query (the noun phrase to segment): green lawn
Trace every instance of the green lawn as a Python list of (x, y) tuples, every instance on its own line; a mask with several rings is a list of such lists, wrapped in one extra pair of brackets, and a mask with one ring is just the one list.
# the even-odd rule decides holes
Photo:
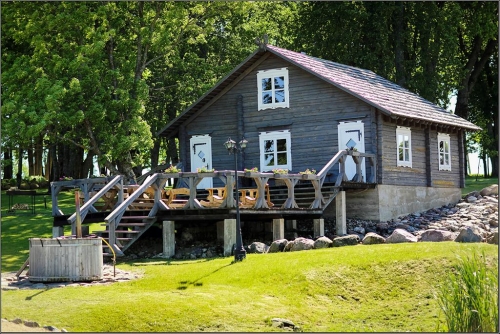
[(456, 254), (468, 254), (474, 249), (484, 251), (494, 264), (498, 262), (498, 247), (486, 244), (463, 244), (448, 242), (444, 243), (430, 243), (363, 245), (288, 253), (260, 254), (249, 254), (244, 262), (232, 264), (232, 258), (185, 261), (147, 260), (118, 264), (120, 269), (144, 272), (143, 278), (128, 282), (105, 286), (54, 288), (47, 290), (2, 291), (2, 317), (9, 319), (17, 318), (33, 320), (45, 325), (51, 325), (71, 331), (100, 332), (150, 332), (237, 331), (248, 332), (276, 331), (270, 325), (270, 319), (277, 317), (290, 319), (307, 332), (327, 331), (352, 332), (436, 331), (438, 324), (443, 327), (443, 317), (440, 313), (435, 295), (438, 287), (457, 259)]
[[(439, 310), (436, 294), (446, 275), (452, 271), (452, 265), (458, 262), (457, 255), (470, 254), (473, 250), (484, 251), (490, 263), (498, 268), (498, 246), (485, 244), (464, 244), (448, 242), (400, 244), (362, 245), (287, 253), (267, 254), (249, 254), (244, 262), (232, 264), (232, 258), (186, 261), (144, 260), (117, 263), (117, 268), (145, 273), (141, 279), (105, 286), (54, 288), (47, 290), (1, 291), (1, 318), (31, 320), (76, 332), (192, 332), (196, 331), (257, 332), (283, 331), (271, 326), (270, 319), (277, 317), (290, 319), (307, 332), (329, 331), (336, 332), (389, 332), (400, 331), (431, 332), (443, 327), (444, 318)], [(36, 216), (24, 213), (13, 216), (2, 216), (2, 272), (18, 270), (28, 255), (28, 237), (51, 237), (52, 219), (50, 209), (44, 210), (40, 204)], [(63, 211), (69, 213), (74, 202), (71, 193), (67, 193), (59, 200)], [(3, 196), (2, 214), (8, 209)]]
[(465, 188), (462, 189), (462, 194), (463, 196), (473, 191), (479, 191), (486, 187), (491, 185), (494, 184), (498, 184), (498, 178), (485, 178), (481, 176), (477, 177), (477, 181), (475, 176), (467, 176), (465, 182)]

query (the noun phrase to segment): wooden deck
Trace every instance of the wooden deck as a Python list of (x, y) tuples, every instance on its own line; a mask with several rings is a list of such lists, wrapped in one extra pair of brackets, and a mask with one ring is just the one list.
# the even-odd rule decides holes
[[(224, 170), (210, 173), (155, 173), (147, 177), (141, 185), (124, 185), (122, 176), (54, 182), (51, 184), (54, 222), (54, 237), (60, 236), (63, 226), (72, 225), (72, 234), (76, 234), (76, 212), (69, 215), (63, 213), (59, 207), (57, 198), (60, 191), (65, 187), (74, 187), (79, 189), (83, 198), (80, 210), (83, 225), (93, 222), (103, 222), (106, 228), (103, 234), (116, 251), (120, 253), (129, 247), (150, 227), (157, 221), (191, 221), (196, 220), (215, 221), (235, 218), (237, 204), (239, 208), (241, 220), (251, 219), (253, 221), (276, 219), (280, 218), (287, 219), (321, 218), (324, 210), (335, 198), (338, 192), (347, 189), (375, 188), (376, 184), (376, 175), (367, 175), (368, 183), (361, 175), (361, 160), (366, 157), (373, 166), (372, 171), (376, 171), (375, 158), (373, 154), (344, 151), (339, 152), (318, 174), (280, 174)], [(197, 185), (206, 177), (219, 178), (225, 186), (213, 189), (197, 189)], [(345, 174), (344, 163), (347, 157), (352, 157), (357, 167), (357, 172), (352, 180), (348, 180)], [(188, 187), (176, 189), (165, 188), (168, 180), (183, 177)], [(254, 187), (241, 187), (237, 195), (234, 190), (236, 178), (250, 178)], [(338, 164), (339, 167), (336, 182), (324, 183), (327, 172)]]

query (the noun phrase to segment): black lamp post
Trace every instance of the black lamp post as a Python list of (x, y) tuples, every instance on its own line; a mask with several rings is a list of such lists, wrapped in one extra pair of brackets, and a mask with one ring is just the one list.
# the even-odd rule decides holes
[(224, 144), (224, 145), (230, 154), (234, 154), (235, 187), (236, 193), (236, 248), (234, 253), (235, 261), (242, 261), (246, 256), (246, 252), (243, 246), (241, 230), (240, 214), (239, 207), (239, 196), (238, 181), (237, 172), (238, 168), (237, 163), (237, 158), (238, 152), (242, 152), (246, 148), (248, 141), (243, 138), (239, 143), (239, 148), (236, 143), (230, 137)]

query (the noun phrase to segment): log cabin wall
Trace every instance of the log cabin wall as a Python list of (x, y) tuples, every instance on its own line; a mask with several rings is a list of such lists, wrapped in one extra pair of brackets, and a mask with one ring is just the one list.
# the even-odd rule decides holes
[[(446, 131), (430, 125), (421, 125), (398, 122), (394, 120), (388, 121), (384, 119), (379, 126), (380, 130), (379, 134), (380, 144), (382, 152), (381, 161), (379, 169), (379, 184), (391, 185), (412, 186), (451, 187), (460, 188), (460, 176), (462, 173), (460, 166), (459, 151), (460, 153), (459, 133)], [(397, 126), (403, 126), (411, 128), (411, 137), (412, 167), (397, 167), (397, 149), (396, 132)], [(439, 170), (438, 133), (448, 134), (450, 137), (451, 171), (443, 170)]]
[[(259, 136), (261, 132), (284, 130), (289, 130), (291, 134), (292, 168), (291, 173), (297, 173), (308, 168), (319, 171), (338, 151), (338, 133), (337, 129), (339, 122), (355, 121), (360, 120), (364, 123), (365, 151), (376, 153), (376, 141), (372, 138), (376, 128), (373, 107), (293, 65), (277, 57), (271, 55), (223, 95), (214, 103), (186, 125), (186, 136), (182, 143), (189, 149), (189, 139), (194, 135), (209, 134), (212, 138), (212, 165), (215, 170), (234, 169), (233, 156), (228, 154), (223, 144), (229, 137), (239, 142), (238, 128), (244, 128), (244, 136), (249, 142), (244, 154), (244, 160), (238, 165), (242, 168), (260, 167)], [(289, 68), (289, 92), (290, 108), (278, 108), (258, 111), (257, 71), (280, 68)], [(338, 172), (338, 167), (334, 167), (330, 178), (332, 181)], [(237, 113), (239, 108), (243, 114), (239, 123)], [(190, 166), (189, 155), (187, 153), (188, 160), (186, 166)], [(367, 174), (370, 166), (366, 162)], [(214, 179), (214, 186), (220, 181)], [(240, 98), (240, 108), (237, 107)]]

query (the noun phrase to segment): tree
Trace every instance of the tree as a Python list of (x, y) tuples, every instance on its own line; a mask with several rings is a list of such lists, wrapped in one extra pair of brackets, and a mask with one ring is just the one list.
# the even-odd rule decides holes
[(455, 31), (453, 26), (447, 20), (456, 10), (452, 4), (445, 2), (312, 2), (303, 4), (299, 10), (300, 19), (295, 34), (295, 48), (318, 57), (370, 70), (442, 106), (447, 106), (448, 97), (453, 88), (453, 83), (445, 73), (450, 61), (454, 61), (452, 49)]
[[(493, 177), (498, 177), (498, 153), (499, 137), (498, 114), (498, 50), (485, 65), (485, 69), (479, 77), (475, 89), (471, 92), (469, 100), (469, 118), (476, 124), (484, 130), (474, 133), (470, 139), (479, 144), (479, 156), (483, 161), (483, 173), (486, 177), (489, 175)], [(491, 159), (492, 169), (490, 173), (487, 169), (488, 165), (487, 156)]]

